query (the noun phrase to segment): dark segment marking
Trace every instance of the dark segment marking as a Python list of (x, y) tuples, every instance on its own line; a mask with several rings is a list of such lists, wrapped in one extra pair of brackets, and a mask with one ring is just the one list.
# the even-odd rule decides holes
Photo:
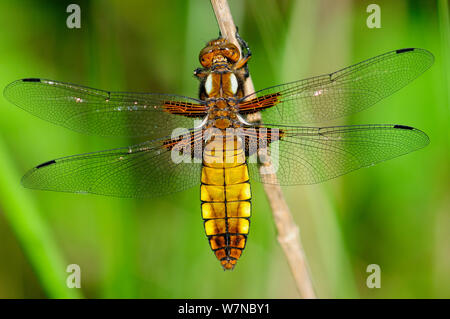
[(36, 169), (39, 169), (46, 166), (56, 163), (56, 161), (54, 160), (52, 160), (41, 164), (37, 166), (36, 165)]
[(396, 53), (399, 54), (406, 52), (413, 51), (414, 51), (414, 48), (406, 48), (402, 49), (396, 50)]
[(409, 126), (401, 125), (394, 125), (394, 128), (401, 129), (409, 130), (413, 130), (414, 128)]
[(23, 82), (41, 82), (41, 79), (37, 78), (25, 78), (27, 79), (22, 79)]

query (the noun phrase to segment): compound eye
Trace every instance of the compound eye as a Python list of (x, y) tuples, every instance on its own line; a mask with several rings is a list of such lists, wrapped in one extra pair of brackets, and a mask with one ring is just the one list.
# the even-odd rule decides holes
[(208, 68), (211, 66), (212, 62), (213, 53), (211, 52), (201, 55), (200, 56), (200, 62), (203, 67)]
[(224, 56), (226, 56), (231, 62), (235, 63), (239, 60), (240, 56), (239, 49), (238, 51), (237, 47), (230, 43), (227, 46), (223, 51)]

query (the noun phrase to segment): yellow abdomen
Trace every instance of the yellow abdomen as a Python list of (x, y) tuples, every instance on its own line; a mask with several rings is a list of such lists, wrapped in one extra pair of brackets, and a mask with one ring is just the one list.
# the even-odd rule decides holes
[(236, 136), (231, 144), (224, 138), (215, 139), (206, 143), (203, 159), (201, 182), (201, 200), (202, 216), (206, 233), (211, 247), (225, 270), (233, 269), (245, 246), (250, 225), (251, 207), (251, 192), (247, 165), (245, 161), (245, 153), (241, 141)]

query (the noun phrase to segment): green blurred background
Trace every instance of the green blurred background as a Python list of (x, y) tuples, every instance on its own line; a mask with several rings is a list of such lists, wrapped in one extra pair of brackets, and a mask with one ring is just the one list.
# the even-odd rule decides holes
[[(450, 167), (449, 162), (450, 38), (448, 1), (375, 1), (381, 8), (382, 29), (369, 29), (366, 25), (368, 1), (329, 0), (311, 1), (231, 0), (230, 6), (242, 37), (248, 41), (253, 52), (250, 69), (256, 89), (333, 71), (390, 50), (408, 47), (419, 47), (429, 49), (436, 57), (435, 65), (416, 81), (368, 110), (329, 124), (357, 124), (390, 123), (410, 125), (422, 129), (430, 136), (431, 144), (425, 149), (319, 185), (284, 187), (285, 195), (298, 224), (318, 297), (324, 298), (450, 298)], [(270, 209), (261, 185), (253, 182), (253, 215), (248, 245), (235, 270), (225, 273), (210, 250), (202, 226), (198, 188), (156, 199), (138, 200), (26, 190), (20, 186), (20, 178), (26, 170), (42, 162), (63, 156), (129, 145), (135, 141), (85, 136), (45, 122), (15, 107), (0, 96), (0, 298), (77, 298), (299, 298), (282, 251), (278, 243)], [(66, 7), (74, 1), (0, 1), (0, 87), (23, 77), (42, 77), (111, 90), (170, 93), (196, 96), (198, 83), (191, 74), (198, 65), (198, 52), (207, 41), (217, 36), (218, 28), (209, 1), (191, 0), (166, 1), (78, 1), (82, 16), (81, 29), (68, 29)], [(66, 288), (66, 265), (75, 263), (81, 266), (81, 289)], [(381, 268), (381, 289), (368, 289), (366, 266), (377, 263)]]

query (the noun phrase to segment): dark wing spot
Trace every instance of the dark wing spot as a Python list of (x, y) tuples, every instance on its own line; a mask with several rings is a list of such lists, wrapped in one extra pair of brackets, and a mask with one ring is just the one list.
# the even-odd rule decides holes
[(56, 161), (54, 160), (52, 160), (41, 164), (37, 166), (36, 165), (36, 169), (39, 169), (46, 166), (56, 163)]
[(40, 82), (42, 81), (38, 78), (27, 78), (22, 80), (24, 82)]
[(394, 125), (394, 128), (401, 129), (409, 130), (413, 130), (414, 128), (409, 126), (401, 125)]
[(396, 53), (399, 54), (406, 52), (412, 51), (416, 50), (413, 48), (406, 48), (402, 49), (396, 50)]

